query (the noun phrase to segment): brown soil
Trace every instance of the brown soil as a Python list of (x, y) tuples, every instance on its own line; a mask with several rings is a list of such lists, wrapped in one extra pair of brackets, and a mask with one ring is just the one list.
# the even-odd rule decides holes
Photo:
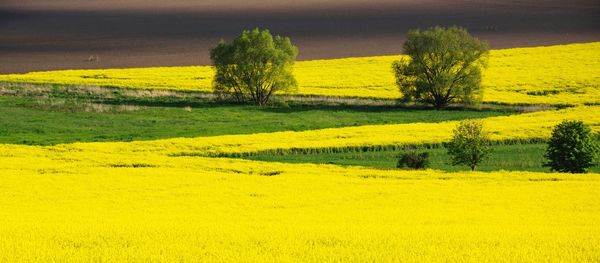
[(197, 1), (175, 0), (108, 0), (84, 1), (52, 0), (7, 0), (0, 2), (0, 73), (11, 73), (58, 69), (135, 67), (148, 66), (205, 65), (210, 63), (207, 51), (221, 39), (229, 40), (242, 30), (255, 27), (268, 28), (274, 33), (289, 36), (300, 49), (299, 60), (393, 54), (399, 53), (408, 29), (440, 25), (458, 25), (466, 27), (475, 35), (489, 42), (493, 48), (546, 45), (580, 42), (600, 41), (600, 3), (596, 0), (472, 0), (452, 1), (436, 0), (420, 1), (398, 0), (373, 0), (369, 1), (349, 0), (326, 1), (260, 0), (218, 0)]

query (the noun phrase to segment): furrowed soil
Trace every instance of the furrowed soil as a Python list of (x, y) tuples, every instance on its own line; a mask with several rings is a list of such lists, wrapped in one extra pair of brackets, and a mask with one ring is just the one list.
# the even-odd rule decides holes
[(475, 35), (489, 42), (492, 48), (549, 45), (600, 40), (600, 2), (592, 0), (496, 1), (489, 0), (453, 1), (432, 0), (428, 1), (401, 1), (381, 0), (367, 1), (347, 0), (329, 1), (325, 4), (320, 1), (242, 1), (238, 0), (218, 1), (149, 1), (135, 0), (73, 1), (9, 0), (0, 2), (0, 73), (18, 73), (43, 70), (191, 65), (205, 65), (210, 63), (208, 50), (221, 39), (230, 40), (242, 30), (255, 27), (268, 28), (274, 33), (289, 36), (300, 49), (299, 60), (395, 54), (400, 53), (407, 30), (435, 25), (458, 25), (466, 27)]

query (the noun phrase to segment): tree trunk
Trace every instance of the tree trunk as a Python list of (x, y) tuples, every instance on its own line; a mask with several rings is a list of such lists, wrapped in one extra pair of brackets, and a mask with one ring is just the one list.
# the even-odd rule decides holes
[(446, 107), (448, 103), (446, 102), (449, 102), (442, 97), (440, 96), (435, 96), (434, 99), (434, 107), (436, 110), (440, 110)]
[(435, 110), (440, 110), (446, 107), (447, 106), (446, 103), (436, 99), (435, 103), (434, 101), (434, 106)]

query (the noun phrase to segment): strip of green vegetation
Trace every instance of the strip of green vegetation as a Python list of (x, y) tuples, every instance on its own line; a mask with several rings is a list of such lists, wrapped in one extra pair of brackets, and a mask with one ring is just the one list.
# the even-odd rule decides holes
[(334, 105), (330, 106), (318, 105), (294, 104), (264, 107), (220, 104), (207, 101), (196, 101), (149, 98), (117, 98), (110, 100), (104, 100), (76, 97), (69, 98), (67, 93), (62, 96), (32, 97), (10, 96), (0, 96), (0, 143), (44, 145), (82, 141), (120, 141), (143, 140), (178, 137), (209, 136), (231, 134), (243, 134), (292, 130), (293, 131), (374, 124), (406, 123), (417, 122), (436, 122), (486, 117), (511, 114), (515, 112), (497, 111), (457, 110), (439, 111), (397, 107), (386, 105), (371, 106), (365, 105)]
[[(303, 154), (298, 153), (283, 155), (261, 154), (245, 157), (243, 158), (254, 160), (282, 162), (297, 163), (310, 163), (365, 166), (386, 169), (390, 169), (395, 168), (400, 150), (384, 150), (380, 151), (358, 152), (323, 153)], [(520, 144), (494, 145), (490, 158), (477, 167), (477, 170), (484, 171), (507, 170), (515, 170), (545, 172), (549, 171), (548, 167), (541, 166), (545, 161), (543, 156), (546, 148), (546, 144), (540, 143), (536, 144)], [(449, 160), (446, 149), (442, 148), (420, 150), (430, 152), (430, 168), (448, 171), (467, 171), (471, 169), (466, 166), (451, 166)], [(590, 170), (593, 172), (600, 172), (600, 167), (595, 167)]]

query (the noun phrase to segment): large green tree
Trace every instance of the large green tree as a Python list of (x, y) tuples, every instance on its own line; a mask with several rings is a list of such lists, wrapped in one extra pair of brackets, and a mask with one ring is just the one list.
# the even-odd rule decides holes
[(433, 27), (426, 30), (414, 30), (409, 32), (407, 40), (403, 47), (405, 53), (408, 57), (394, 62), (392, 67), (396, 77), (396, 82), (405, 101), (417, 101), (433, 105), (437, 109), (441, 109), (452, 103), (462, 103), (469, 104), (481, 100), (481, 68), (485, 66), (489, 49), (487, 44), (472, 36), (464, 28), (456, 27), (445, 28), (441, 27)]
[(210, 51), (211, 60), (216, 68), (216, 72), (213, 84), (213, 88), (216, 93), (229, 97), (239, 102), (251, 101), (258, 105), (265, 105), (274, 93), (291, 91), (297, 86), (296, 81), (292, 73), (292, 66), (298, 54), (298, 50), (291, 42), (289, 38), (278, 36), (273, 37), (268, 30), (262, 30), (256, 29), (249, 31), (245, 30), (230, 43), (221, 42)]

